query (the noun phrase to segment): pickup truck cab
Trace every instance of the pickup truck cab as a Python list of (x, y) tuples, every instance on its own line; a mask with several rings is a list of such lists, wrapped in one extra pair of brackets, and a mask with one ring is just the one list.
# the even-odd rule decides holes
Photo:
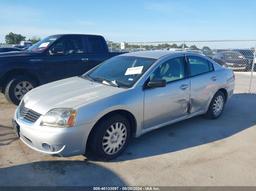
[(5, 53), (0, 54), (0, 91), (5, 94), (6, 98), (11, 102), (17, 105), (25, 94), (32, 89), (40, 85), (50, 82), (74, 76), (82, 75), (86, 72), (105, 60), (122, 53), (117, 53), (109, 52), (107, 44), (105, 40), (102, 36), (94, 35), (66, 34), (54, 35), (48, 37), (33, 45), (25, 51)]

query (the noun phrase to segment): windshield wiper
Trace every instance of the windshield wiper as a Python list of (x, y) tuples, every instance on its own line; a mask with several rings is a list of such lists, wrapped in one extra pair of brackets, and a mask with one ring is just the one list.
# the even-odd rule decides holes
[(84, 79), (88, 79), (90, 81), (94, 81), (93, 78), (92, 79), (89, 75), (85, 75), (83, 76), (79, 76)]
[(106, 82), (110, 85), (115, 87), (119, 87), (118, 84), (117, 84), (113, 81), (105, 79), (103, 79), (102, 83)]
[(104, 78), (98, 77), (93, 77), (93, 78), (88, 75), (85, 75), (87, 76), (83, 76), (85, 77), (92, 81), (94, 81), (99, 82), (104, 84), (109, 85), (116, 87), (118, 87), (118, 85), (114, 82), (110, 80)]
[(126, 88), (130, 86), (120, 81), (115, 80), (115, 82), (118, 86), (119, 87), (126, 87)]
[(104, 84), (113, 86), (114, 87), (128, 87), (128, 85), (119, 81), (115, 80), (112, 81), (104, 78), (99, 77), (95, 77), (93, 78), (88, 75), (85, 75), (80, 77), (85, 78), (91, 81), (94, 81), (99, 82)]

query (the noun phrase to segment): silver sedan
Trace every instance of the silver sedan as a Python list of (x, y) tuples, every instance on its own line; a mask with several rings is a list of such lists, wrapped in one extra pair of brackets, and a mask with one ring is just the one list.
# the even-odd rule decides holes
[(209, 58), (195, 53), (187, 52), (153, 51), (145, 51), (125, 54), (110, 59), (97, 66), (82, 76), (65, 79), (44, 85), (33, 90), (26, 94), (17, 109), (13, 121), (13, 125), (20, 139), (28, 146), (37, 151), (48, 154), (62, 156), (70, 156), (90, 153), (99, 159), (108, 160), (115, 158), (125, 150), (131, 137), (138, 137), (145, 133), (164, 126), (199, 115), (205, 114), (208, 118), (215, 119), (221, 116), (226, 102), (232, 96), (234, 88), (234, 75), (232, 71), (222, 67)]

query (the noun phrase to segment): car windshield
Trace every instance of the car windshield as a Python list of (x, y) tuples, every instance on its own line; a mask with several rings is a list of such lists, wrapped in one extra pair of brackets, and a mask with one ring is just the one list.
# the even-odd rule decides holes
[(154, 59), (138, 57), (124, 56), (118, 56), (110, 59), (104, 62), (94, 69), (88, 73), (84, 74), (83, 77), (93, 81), (97, 81), (104, 84), (119, 87), (130, 87), (134, 85), (138, 80), (148, 69), (156, 60)]
[(58, 35), (53, 35), (55, 36), (50, 36), (38, 42), (27, 49), (28, 51), (33, 52), (42, 52), (47, 48), (53, 44), (60, 36)]

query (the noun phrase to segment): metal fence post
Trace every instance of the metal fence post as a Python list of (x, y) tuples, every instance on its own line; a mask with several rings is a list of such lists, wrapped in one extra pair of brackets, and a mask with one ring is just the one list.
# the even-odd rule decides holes
[(256, 59), (256, 47), (255, 45), (254, 52), (254, 56), (252, 65), (250, 78), (249, 89), (249, 93), (253, 93), (251, 92), (252, 86), (254, 72), (254, 70)]

